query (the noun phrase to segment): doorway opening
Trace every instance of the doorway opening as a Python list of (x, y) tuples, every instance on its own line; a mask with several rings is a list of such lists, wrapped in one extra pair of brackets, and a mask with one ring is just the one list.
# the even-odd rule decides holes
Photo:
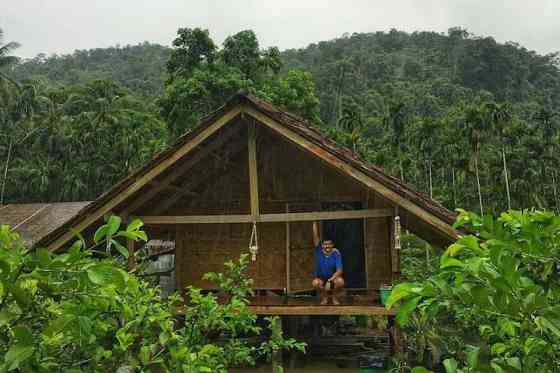
[[(342, 256), (343, 267), (345, 284), (346, 288), (366, 288), (365, 258), (364, 243), (364, 219), (345, 219), (343, 220), (333, 220), (323, 221), (322, 226), (322, 231), (327, 236), (333, 239), (335, 246), (340, 252)], [(322, 211), (345, 210), (354, 210), (363, 209), (362, 202), (327, 202), (322, 205)]]

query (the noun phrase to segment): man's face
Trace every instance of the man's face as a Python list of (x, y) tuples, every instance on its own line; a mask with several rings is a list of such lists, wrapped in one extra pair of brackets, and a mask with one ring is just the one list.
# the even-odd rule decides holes
[(324, 240), (322, 243), (322, 247), (325, 253), (330, 254), (332, 251), (334, 247), (334, 245), (333, 241), (329, 240)]

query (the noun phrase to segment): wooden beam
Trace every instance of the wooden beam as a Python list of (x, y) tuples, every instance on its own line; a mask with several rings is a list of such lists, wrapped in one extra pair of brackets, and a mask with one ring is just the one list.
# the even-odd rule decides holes
[(176, 192), (179, 191), (184, 192), (189, 195), (195, 196), (199, 196), (199, 194), (194, 192), (186, 191), (186, 192), (180, 187), (172, 184), (162, 185), (162, 183), (156, 182), (150, 182), (150, 186), (151, 185), (160, 190), (162, 189), (166, 189), (171, 190)]
[[(363, 236), (364, 258), (364, 266), (365, 274), (366, 288), (369, 288), (369, 268), (368, 264), (370, 247), (369, 246), (368, 234), (367, 219), (363, 219)], [(366, 200), (362, 207), (369, 208), (369, 189), (366, 194)]]
[(257, 149), (256, 137), (257, 139), (256, 126), (253, 120), (248, 125), (248, 154), (249, 176), (250, 200), (251, 214), (254, 220), (252, 221), (259, 221), (259, 200), (258, 185), (257, 162)]
[(263, 305), (249, 305), (249, 309), (258, 315), (377, 315), (392, 316), (396, 314), (396, 311), (392, 309), (388, 310), (382, 306), (347, 306), (343, 305), (337, 306), (323, 305), (319, 306), (315, 305), (303, 306), (293, 306)]
[[(392, 216), (392, 209), (375, 209), (373, 210), (349, 210), (337, 211), (315, 212), (291, 213), (261, 214), (259, 221), (268, 223), (279, 222), (312, 221), (331, 220), (358, 219), (369, 218), (388, 217)], [(147, 225), (168, 224), (217, 224), (224, 223), (228, 224), (237, 223), (249, 223), (254, 221), (254, 215), (244, 214), (246, 215), (203, 215), (181, 216), (138, 216)]]
[(140, 216), (139, 219), (143, 221), (145, 225), (188, 224), (221, 224), (244, 223), (249, 223), (253, 221), (252, 216), (247, 214), (248, 215), (203, 215), (181, 216)]
[[(290, 293), (291, 291), (290, 275), (291, 271), (290, 260), (291, 255), (290, 254), (290, 240), (291, 242), (290, 233), (290, 224), (291, 223), (287, 222), (285, 224), (286, 234), (285, 238), (286, 242), (286, 289), (287, 293)], [(289, 204), (286, 204), (285, 210), (287, 214), (288, 212), (289, 214)]]
[(70, 240), (75, 237), (75, 232), (80, 232), (91, 224), (100, 219), (106, 213), (125, 200), (149, 182), (166, 170), (184, 156), (189, 153), (201, 143), (241, 113), (241, 108), (237, 106), (227, 112), (194, 136), (190, 141), (186, 143), (166, 158), (160, 161), (159, 164), (148, 170), (123, 191), (112, 198), (76, 224), (75, 224), (65, 233), (49, 244), (49, 249), (56, 250), (60, 248)]
[(374, 218), (392, 216), (392, 210), (388, 209), (373, 209), (371, 210), (349, 210), (335, 211), (313, 212), (291, 213), (262, 214), (260, 221), (265, 222), (282, 222), (305, 221), (309, 221), (338, 220), (351, 219)]
[(283, 125), (267, 115), (262, 113), (251, 107), (245, 106), (243, 111), (264, 125), (285, 137), (300, 147), (305, 149), (313, 154), (337, 170), (352, 177), (360, 182), (367, 187), (374, 190), (392, 202), (400, 206), (429, 224), (442, 234), (453, 240), (459, 237), (458, 233), (452, 226), (430, 213), (373, 178), (332, 154), (326, 151), (321, 147)]
[[(197, 152), (193, 157), (186, 160), (172, 172), (161, 181), (156, 183), (152, 181), (155, 185), (152, 189), (149, 190), (131, 203), (123, 210), (122, 214), (130, 214), (153, 198), (161, 191), (166, 188), (170, 187), (173, 182), (194, 166), (210, 153), (212, 152), (224, 144), (240, 130), (235, 127), (233, 127), (226, 130), (223, 135), (207, 146)], [(186, 195), (187, 191), (183, 191)]]

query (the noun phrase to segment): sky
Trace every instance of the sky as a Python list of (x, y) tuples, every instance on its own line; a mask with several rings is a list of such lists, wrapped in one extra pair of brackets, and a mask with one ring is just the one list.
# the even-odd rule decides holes
[(170, 45), (179, 27), (200, 27), (209, 29), (214, 40), (221, 43), (228, 35), (250, 28), (256, 32), (262, 47), (277, 46), (281, 49), (300, 48), (312, 43), (339, 37), (345, 33), (387, 31), (393, 28), (406, 31), (427, 31), (446, 32), (449, 27), (461, 26), (476, 35), (491, 36), (500, 42), (513, 41), (540, 53), (560, 52), (560, 0), (274, 0), (90, 0), (0, 0), (0, 28), (4, 30), (4, 42), (15, 41), (23, 45), (13, 53), (21, 57), (33, 57), (39, 53), (52, 54), (70, 53), (77, 49), (86, 49), (139, 43), (145, 41), (166, 45)]

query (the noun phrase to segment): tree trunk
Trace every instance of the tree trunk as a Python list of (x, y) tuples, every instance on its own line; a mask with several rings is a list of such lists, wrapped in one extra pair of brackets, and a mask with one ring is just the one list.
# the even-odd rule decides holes
[(399, 155), (399, 161), (400, 177), (401, 180), (404, 184), (404, 172), (402, 164), (402, 160), (400, 154)]
[(481, 187), (479, 173), (478, 161), (477, 157), (474, 158), (475, 166), (475, 171), (477, 184), (478, 194), (480, 209), (481, 216), (484, 216), (483, 209), (483, 204), (482, 200)]
[(456, 208), (457, 206), (456, 191), (456, 187), (455, 172), (453, 166), (452, 168), (452, 189), (453, 203), (453, 207)]
[(552, 172), (552, 176), (553, 192), (555, 208), (557, 213), (560, 213), (560, 206), (558, 196), (558, 194), (556, 182), (555, 170), (554, 169), (550, 172)]
[(431, 158), (428, 162), (429, 183), (429, 194), (431, 199), (433, 199), (433, 191), (432, 172), (432, 163)]
[(511, 201), (509, 184), (509, 180), (508, 175), (506, 158), (505, 153), (505, 148), (506, 147), (502, 146), (502, 156), (503, 162), (504, 174), (506, 189), (508, 208), (509, 211), (511, 208)]
[(5, 164), (1, 191), (0, 192), (0, 205), (4, 205), (5, 186), (6, 188), (8, 170), (9, 168), (9, 163), (10, 163), (13, 144), (13, 138), (10, 138), (9, 146), (8, 148), (8, 152)]

